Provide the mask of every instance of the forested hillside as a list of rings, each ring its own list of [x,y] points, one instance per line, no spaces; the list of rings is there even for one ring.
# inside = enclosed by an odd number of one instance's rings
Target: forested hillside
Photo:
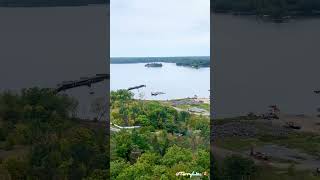
[[[211,7],[213,12],[231,12],[235,14],[253,14],[263,16],[271,16],[274,18],[278,18],[286,16],[314,16],[320,14],[320,1],[316,0],[211,0]]]
[[[179,112],[172,107],[164,105],[157,101],[150,101],[134,100],[132,93],[126,90],[111,91],[111,121],[113,125],[141,127],[132,129],[122,129],[111,133],[111,179],[142,179],[146,180],[150,179],[177,179],[176,173],[181,172],[191,173],[194,172],[203,173],[202,179],[208,179],[210,167],[209,144],[210,137],[209,118],[202,116],[190,114],[184,111]]]
[[[0,94],[0,176],[2,180],[21,179],[66,179],[75,180],[84,179],[89,180],[104,179],[108,179],[109,157],[108,136],[106,133],[105,122],[96,122],[86,123],[78,120],[72,117],[77,104],[75,100],[67,96],[54,94],[50,89],[44,89],[33,88],[24,90],[18,94],[10,92],[4,92]]]

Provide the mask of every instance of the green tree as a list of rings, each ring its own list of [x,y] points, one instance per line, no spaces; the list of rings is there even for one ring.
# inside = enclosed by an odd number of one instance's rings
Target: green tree
[[[20,158],[14,157],[13,157],[6,159],[3,163],[4,167],[8,172],[10,175],[11,179],[26,179],[28,172],[28,163],[24,160]]]
[[[120,173],[121,174],[124,170],[125,169],[127,168],[131,165],[123,160],[114,160],[116,161],[111,161],[110,164],[110,175],[111,179],[116,179]]]
[[[163,156],[166,152],[168,147],[169,147],[169,143],[168,136],[167,132],[163,130],[159,130],[161,131],[158,131],[153,135],[152,140],[152,145],[155,151],[159,153],[159,154]]]
[[[231,180],[236,180],[243,179],[243,178],[251,176],[256,170],[256,168],[253,161],[249,159],[234,155],[229,157],[228,157],[224,160],[222,169],[224,173],[224,177],[226,177],[230,179]]]
[[[203,172],[201,173],[205,172],[209,173],[210,167],[210,153],[208,151],[200,149],[201,150],[198,150],[196,154],[196,158],[193,161],[193,166],[194,170],[198,172]]]
[[[109,180],[110,178],[109,179],[109,174],[107,170],[95,169],[89,176],[88,178],[84,178],[84,180]]]
[[[149,126],[150,124],[150,122],[146,115],[141,114],[143,115],[138,115],[137,120],[136,122],[141,125],[144,126]]]
[[[175,145],[171,146],[173,147],[169,147],[167,151],[161,160],[162,164],[166,165],[169,167],[170,167],[176,164],[181,163],[188,163],[192,161],[192,151],[189,149],[179,147]]]
[[[128,162],[130,159],[131,148],[133,144],[131,136],[128,132],[124,131],[121,131],[112,137],[115,144],[115,151],[118,156],[127,160]]]
[[[22,104],[21,100],[18,95],[8,91],[6,92],[2,92],[4,93],[0,94],[0,117],[4,120],[8,120],[13,122],[14,123],[21,119],[22,115]]]
[[[136,163],[127,168],[119,174],[118,178],[116,179],[137,179],[142,180],[146,179],[148,180],[155,179],[151,176],[153,176],[152,172],[155,165],[159,160],[159,156],[155,155],[157,154],[147,152],[141,155]]]

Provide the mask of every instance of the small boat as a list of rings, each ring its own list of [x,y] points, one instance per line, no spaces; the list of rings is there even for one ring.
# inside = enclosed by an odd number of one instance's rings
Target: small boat
[[[166,94],[163,92],[151,92],[151,95],[154,96],[161,95],[162,94]]]

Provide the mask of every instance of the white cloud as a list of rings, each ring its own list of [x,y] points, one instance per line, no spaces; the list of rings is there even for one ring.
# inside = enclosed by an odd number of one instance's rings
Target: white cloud
[[[210,49],[210,0],[111,0],[110,12],[111,44],[111,56],[170,56],[209,55]]]

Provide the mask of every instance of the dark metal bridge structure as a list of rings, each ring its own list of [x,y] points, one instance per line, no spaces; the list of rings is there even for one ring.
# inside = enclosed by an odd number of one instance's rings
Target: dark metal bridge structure
[[[102,81],[110,79],[110,74],[96,74],[95,76],[89,77],[81,77],[80,80],[70,81],[64,81],[60,84],[58,84],[58,87],[54,89],[54,93],[57,94],[62,91],[64,91],[75,88],[79,87],[86,86],[90,88],[90,94],[94,94],[95,93],[91,90],[91,86],[96,83],[102,82]],[[100,121],[103,116],[107,113],[107,109],[109,108],[101,108],[100,112],[97,113],[97,120]],[[104,103],[100,106],[106,107],[108,106]]]
[[[93,84],[104,81],[105,80],[110,79],[110,74],[96,74],[95,76],[91,77],[83,77],[79,79],[81,80],[69,81],[64,81],[60,84],[57,85],[59,86],[55,89],[55,93],[58,93],[62,91],[66,91],[66,90],[78,87],[84,86],[88,86],[90,89],[92,85]]]
[[[137,86],[131,87],[127,89],[128,91],[136,89],[140,89],[141,88],[146,87],[146,85],[141,85]]]

